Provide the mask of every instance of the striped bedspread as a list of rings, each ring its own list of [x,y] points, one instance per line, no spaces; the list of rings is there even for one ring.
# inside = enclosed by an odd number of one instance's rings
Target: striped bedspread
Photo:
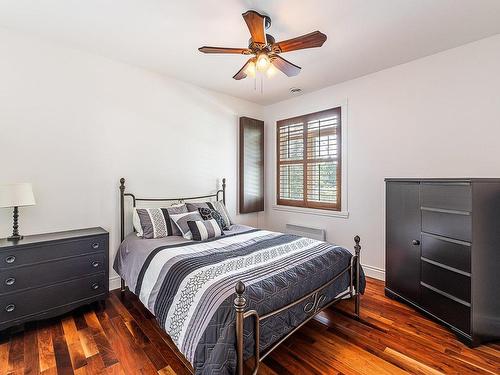
[[[343,248],[327,243],[292,235],[255,229],[227,235],[213,240],[198,242],[188,242],[157,247],[149,252],[138,274],[135,291],[144,305],[155,315],[159,324],[170,336],[181,352],[193,366],[197,374],[234,374],[236,362],[235,341],[235,314],[233,306],[235,284],[241,279],[247,287],[245,295],[249,309],[256,309],[261,315],[281,307],[299,298],[330,280],[349,265],[352,254]],[[263,322],[261,326],[261,350],[266,349],[303,321],[307,316],[302,306],[295,306]],[[347,272],[325,291],[326,298],[323,303],[327,303],[349,287],[349,275]],[[248,320],[245,324],[245,354],[247,358],[253,355],[252,322]],[[361,283],[364,290],[364,277]]]

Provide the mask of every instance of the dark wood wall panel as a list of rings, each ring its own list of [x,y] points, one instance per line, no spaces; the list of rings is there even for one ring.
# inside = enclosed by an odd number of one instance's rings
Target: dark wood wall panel
[[[260,120],[245,117],[241,117],[239,127],[239,213],[247,213],[258,212],[264,210],[264,122]]]

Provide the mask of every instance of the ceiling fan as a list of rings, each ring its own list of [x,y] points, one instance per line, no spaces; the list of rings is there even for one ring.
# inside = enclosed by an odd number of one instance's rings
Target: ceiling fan
[[[289,77],[299,75],[301,68],[281,57],[279,54],[292,51],[317,47],[321,47],[328,37],[319,31],[315,31],[305,35],[279,42],[275,42],[273,35],[266,34],[265,30],[271,26],[271,20],[269,16],[264,15],[252,10],[250,10],[242,14],[247,25],[251,35],[249,42],[248,48],[229,48],[204,46],[199,48],[199,51],[204,53],[225,54],[234,54],[253,55],[237,73],[232,77],[236,80],[245,79],[248,75],[255,76],[256,70],[261,72],[270,71],[275,68],[281,71]]]

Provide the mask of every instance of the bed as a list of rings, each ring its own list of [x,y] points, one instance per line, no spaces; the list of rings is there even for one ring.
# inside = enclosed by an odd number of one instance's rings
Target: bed
[[[160,327],[165,330],[184,357],[192,365],[191,371],[196,374],[243,374],[245,367],[256,375],[261,361],[284,340],[322,310],[340,300],[354,298],[354,318],[359,319],[360,294],[364,292],[365,280],[360,264],[360,237],[355,237],[354,254],[339,246],[307,238],[235,224],[226,229],[223,236],[203,241],[187,240],[180,235],[153,239],[139,238],[133,231],[127,235],[125,215],[127,198],[131,198],[132,208],[142,203],[198,201],[208,199],[225,202],[226,181],[222,178],[222,188],[215,193],[197,197],[177,198],[140,198],[126,191],[123,177],[120,181],[120,216],[122,241],[114,261],[114,268],[122,279],[122,292],[127,286],[155,316]]]

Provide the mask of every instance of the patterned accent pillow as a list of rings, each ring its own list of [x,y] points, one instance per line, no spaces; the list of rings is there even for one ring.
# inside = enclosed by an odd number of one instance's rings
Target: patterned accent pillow
[[[197,209],[204,220],[209,220],[214,219],[219,225],[222,230],[228,230],[228,226],[222,216],[218,211],[209,208],[201,207]]]
[[[192,234],[192,239],[195,241],[203,241],[208,239],[223,236],[223,232],[218,223],[214,218],[209,220],[197,221],[186,221],[189,227]]]
[[[209,208],[213,210],[216,210],[221,215],[225,222],[227,226],[234,224],[231,219],[227,210],[227,209],[222,201],[217,201],[215,202],[190,203],[185,204],[187,205],[188,211],[193,212],[199,210],[197,209],[202,207],[206,208]]]
[[[172,214],[188,213],[187,206],[183,205],[182,206],[163,208],[136,208],[134,214],[137,214],[139,223],[134,224],[140,228],[136,228],[138,236],[140,236],[146,239],[160,238],[175,235],[181,235],[181,233],[175,224],[171,219]]]
[[[188,221],[204,221],[198,211],[194,212],[190,212],[173,215],[170,216],[173,221],[182,234],[183,237],[189,240],[193,239],[192,238],[192,234],[188,225]]]

